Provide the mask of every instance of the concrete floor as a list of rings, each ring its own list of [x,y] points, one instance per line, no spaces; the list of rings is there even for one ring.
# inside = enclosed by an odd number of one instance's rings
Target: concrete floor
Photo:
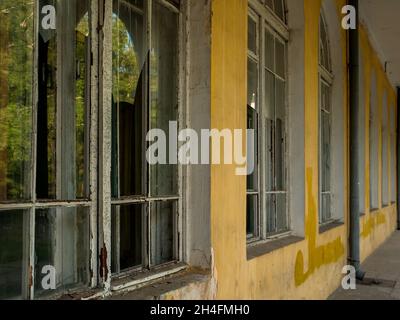
[[[389,238],[377,251],[368,258],[362,266],[362,270],[366,272],[366,280],[362,283],[357,283],[357,290],[346,290],[339,288],[335,293],[331,295],[330,300],[400,300],[400,231],[397,231],[394,235]],[[377,283],[372,283],[367,279],[378,279]]]

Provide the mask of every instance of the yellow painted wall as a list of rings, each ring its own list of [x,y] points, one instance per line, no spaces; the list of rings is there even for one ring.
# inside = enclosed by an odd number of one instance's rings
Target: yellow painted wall
[[[214,275],[217,287],[217,299],[324,299],[340,285],[342,267],[347,264],[348,210],[348,196],[343,211],[346,224],[319,235],[318,219],[318,30],[320,7],[320,0],[304,0],[305,18],[305,135],[305,187],[306,192],[305,211],[305,240],[249,261],[246,254],[246,177],[235,175],[235,167],[227,165],[213,165],[211,171],[211,227],[214,264]],[[247,0],[212,0],[211,116],[211,127],[218,129],[246,129],[247,57]],[[379,228],[375,229],[366,238],[373,244],[388,236],[392,227]],[[346,177],[344,187],[348,195],[348,133],[346,133],[345,167]],[[346,33],[342,31],[343,67],[346,71]],[[346,93],[343,103],[347,122],[348,106]],[[337,0],[337,8],[340,9],[345,0]],[[368,249],[367,242],[363,240],[363,253]],[[347,93],[347,75],[344,87]],[[385,225],[391,224],[391,219],[387,219]],[[338,10],[338,24],[340,19]]]
[[[395,115],[397,103],[396,92],[390,83],[385,73],[381,63],[371,44],[366,27],[362,25],[360,28],[360,46],[363,64],[363,75],[364,83],[362,83],[365,103],[364,107],[365,109],[365,171],[365,206],[366,210],[365,214],[361,219],[361,258],[363,262],[376,248],[378,248],[396,228],[397,217],[396,204],[383,208],[381,204],[380,209],[371,212],[370,207],[370,180],[369,139],[369,127],[371,88],[372,74],[375,74],[376,78],[378,105],[378,113],[382,120],[382,112],[389,112],[388,107],[396,108]],[[379,203],[382,203],[381,195],[382,185],[382,157],[381,159],[382,144],[379,143],[379,180],[378,195]],[[390,179],[390,165],[390,151],[389,149],[388,162],[389,160],[388,171],[389,195],[397,190],[391,190]],[[389,106],[383,106],[383,98],[385,91],[388,98]],[[379,142],[383,134],[380,132]],[[390,137],[385,137],[389,142]]]

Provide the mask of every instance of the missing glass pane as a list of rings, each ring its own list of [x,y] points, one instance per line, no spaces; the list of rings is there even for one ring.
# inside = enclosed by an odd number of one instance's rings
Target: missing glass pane
[[[143,254],[145,250],[143,240],[146,234],[145,232],[146,228],[144,223],[146,214],[145,209],[146,206],[138,204],[132,204],[134,205],[114,206],[112,208],[112,273],[117,273],[129,269],[137,267],[141,267],[144,265]]]

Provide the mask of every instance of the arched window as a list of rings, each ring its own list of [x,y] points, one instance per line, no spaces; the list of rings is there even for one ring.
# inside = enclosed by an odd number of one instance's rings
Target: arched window
[[[332,107],[331,90],[333,79],[331,66],[330,51],[327,27],[324,16],[321,11],[319,26],[319,134],[320,146],[319,151],[320,183],[320,193],[319,220],[320,224],[328,223],[332,220],[331,197],[332,193],[331,182],[331,154],[332,148],[331,144],[332,128]]]

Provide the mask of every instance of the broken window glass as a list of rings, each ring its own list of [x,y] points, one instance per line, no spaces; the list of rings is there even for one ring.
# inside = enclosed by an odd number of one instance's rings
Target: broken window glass
[[[113,79],[112,102],[112,158],[111,187],[114,204],[112,208],[112,272],[116,274],[127,270],[146,269],[178,259],[175,251],[177,206],[161,202],[154,202],[170,196],[178,198],[178,167],[175,163],[159,164],[149,166],[146,160],[146,134],[151,129],[161,129],[169,137],[170,122],[178,120],[179,66],[179,15],[169,7],[157,1],[152,1],[151,11],[147,1],[135,1],[113,0],[112,72]],[[165,150],[169,159],[171,140]],[[123,205],[117,204],[120,199],[126,199]],[[151,44],[147,36],[151,34]],[[172,141],[176,146],[178,141]],[[151,25],[146,24],[151,20]]]
[[[34,45],[34,24],[33,17],[34,5],[32,1],[24,0],[1,0],[0,5],[0,19],[1,23],[0,34],[0,201],[18,201],[27,200],[31,197],[30,182],[30,176],[32,137],[32,108],[33,78],[32,74]]]
[[[53,5],[57,12],[64,12],[57,16],[55,29],[46,29],[40,23],[38,57],[38,84],[37,141],[36,190],[37,198],[42,199],[73,200],[88,198],[88,148],[89,95],[89,69],[90,63],[88,1],[66,0],[59,1],[39,0],[40,8],[49,4]]]
[[[112,206],[112,272],[115,273],[137,267],[141,267],[145,265],[145,244],[144,239],[146,239],[146,225],[144,224],[146,220],[146,206],[139,204]]]

